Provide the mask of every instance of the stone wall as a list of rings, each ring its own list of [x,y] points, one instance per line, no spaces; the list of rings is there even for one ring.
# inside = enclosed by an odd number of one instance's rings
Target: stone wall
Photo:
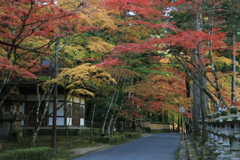
[[[206,147],[213,153],[214,157],[218,160],[240,160],[240,150],[239,146],[240,134],[240,113],[236,109],[233,113],[231,109],[228,110],[230,111],[223,110],[225,111],[220,111],[208,116],[208,121],[207,119],[208,127],[209,139],[207,143],[206,142]]]

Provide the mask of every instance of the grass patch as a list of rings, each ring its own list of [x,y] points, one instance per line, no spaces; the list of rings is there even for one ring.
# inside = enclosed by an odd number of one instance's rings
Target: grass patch
[[[93,137],[93,142],[95,143],[90,143],[90,137],[89,130],[86,130],[79,132],[79,135],[69,136],[57,136],[56,142],[56,146],[57,150],[56,155],[48,157],[52,160],[69,160],[77,157],[81,155],[73,155],[72,149],[91,147],[96,147],[101,146],[103,147],[109,145],[116,145],[121,144],[140,137],[140,133],[130,132],[128,133],[105,136],[106,137],[110,139],[110,143],[108,143],[103,146],[103,142],[96,140],[100,138],[100,134],[94,134]],[[24,136],[21,142],[13,141],[0,140],[0,144],[4,145],[5,151],[13,150],[16,149],[20,149],[38,147],[51,147],[51,136],[49,135],[39,135],[36,140],[37,141],[33,144],[29,143],[30,137],[30,136]],[[125,134],[130,135],[132,135],[126,138]]]
[[[49,160],[49,158],[52,152],[52,148],[48,147],[37,147],[35,148],[30,148],[22,149],[10,150],[1,154],[0,155],[0,159],[3,160]]]

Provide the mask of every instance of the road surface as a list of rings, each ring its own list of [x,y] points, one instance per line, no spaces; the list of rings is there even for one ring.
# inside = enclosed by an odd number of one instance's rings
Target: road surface
[[[78,158],[72,160],[177,160],[175,152],[179,149],[179,145],[181,138],[181,133],[162,133],[160,134],[151,134],[148,136],[138,139],[119,145],[103,150],[86,155]]]

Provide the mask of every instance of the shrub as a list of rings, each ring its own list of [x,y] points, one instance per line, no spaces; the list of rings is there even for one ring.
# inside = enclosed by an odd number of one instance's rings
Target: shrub
[[[232,105],[229,109],[231,114],[232,113],[235,113],[235,115],[238,111],[237,107],[233,106]]]
[[[212,119],[213,117],[213,115],[212,114],[208,114],[208,119]]]
[[[140,138],[141,134],[140,133],[136,133],[132,132],[134,133],[125,133],[125,137],[128,139],[135,139]]]
[[[217,118],[217,114],[216,111],[213,115],[214,118]]]
[[[221,109],[221,114],[222,116],[226,116],[228,113],[226,109],[222,110]]]
[[[219,117],[222,115],[220,111],[218,111],[217,113],[216,111],[216,116]]]
[[[52,148],[46,147],[35,147],[37,148],[32,148],[20,149],[7,151],[1,154],[0,155],[0,159],[3,160],[48,160],[51,155],[52,151]]]
[[[151,132],[149,133],[168,133],[172,131],[169,129],[151,129]]]
[[[97,140],[96,138],[96,141],[107,144],[113,144],[118,143],[127,139],[135,139],[140,138],[140,133],[130,132],[132,133],[128,132],[130,133],[127,133],[119,135],[112,135],[98,138]]]

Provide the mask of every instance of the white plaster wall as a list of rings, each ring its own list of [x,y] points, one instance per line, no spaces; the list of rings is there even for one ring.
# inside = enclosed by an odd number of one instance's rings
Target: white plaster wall
[[[84,118],[80,118],[80,126],[83,126],[84,124]]]
[[[68,126],[72,126],[72,118],[67,118],[67,124]]]
[[[81,104],[85,104],[85,99],[81,99]]]
[[[66,98],[67,102],[69,100],[71,103],[73,101],[73,97],[72,97],[69,95],[67,95],[67,100]]]
[[[80,98],[76,97],[74,97],[74,102],[76,103],[80,103]]]

